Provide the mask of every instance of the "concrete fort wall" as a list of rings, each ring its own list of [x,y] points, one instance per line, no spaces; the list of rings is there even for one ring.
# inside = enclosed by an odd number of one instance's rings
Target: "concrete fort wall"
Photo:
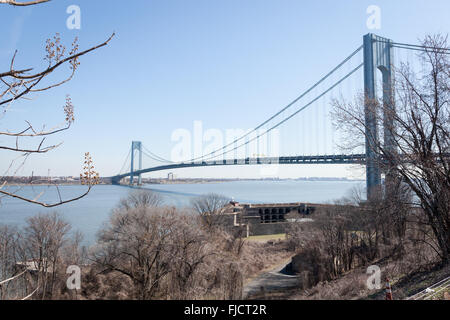
[[[227,230],[238,230],[243,229],[246,235],[248,226],[248,235],[252,236],[276,234],[286,233],[287,228],[292,222],[309,216],[315,212],[320,207],[330,205],[303,203],[283,203],[261,204],[242,204],[232,201],[227,208],[227,216],[225,225]],[[236,220],[233,219],[236,214]]]
[[[252,219],[248,219],[249,227],[249,234],[250,236],[257,235],[265,235],[276,234],[285,233],[286,229],[289,224],[289,222],[266,223],[261,223],[259,218],[250,218]]]

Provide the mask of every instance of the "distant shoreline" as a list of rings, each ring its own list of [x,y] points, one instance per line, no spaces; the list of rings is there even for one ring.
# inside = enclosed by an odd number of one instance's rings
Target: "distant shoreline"
[[[248,178],[250,179],[177,179],[169,180],[165,178],[159,179],[146,179],[141,182],[144,184],[152,184],[157,185],[162,184],[166,185],[171,184],[196,184],[219,183],[229,182],[244,181],[303,181],[326,182],[361,182],[366,181],[361,179],[352,179],[333,177],[328,178],[314,177],[309,178],[295,178],[277,179],[273,178],[255,179]],[[10,187],[31,186],[79,186],[81,185],[79,181],[61,181],[56,179],[50,183],[49,182],[31,183],[33,184],[22,182],[11,182],[6,185]],[[108,181],[101,181],[98,185],[113,185]],[[106,178],[102,178],[101,180],[106,180]]]

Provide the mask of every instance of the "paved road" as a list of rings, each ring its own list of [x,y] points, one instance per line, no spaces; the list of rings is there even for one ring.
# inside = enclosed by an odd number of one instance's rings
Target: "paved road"
[[[289,258],[282,263],[278,265],[274,268],[268,271],[261,274],[244,286],[243,295],[243,299],[256,295],[260,295],[263,287],[264,293],[278,292],[297,287],[298,281],[298,277],[294,275],[291,275],[285,272],[285,268],[289,263],[291,259]]]

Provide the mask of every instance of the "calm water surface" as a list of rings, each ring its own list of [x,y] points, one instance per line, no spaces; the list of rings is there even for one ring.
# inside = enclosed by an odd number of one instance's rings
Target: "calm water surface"
[[[280,181],[237,181],[220,183],[153,185],[146,185],[142,187],[162,194],[165,204],[181,207],[189,206],[191,199],[200,195],[212,192],[233,198],[237,201],[249,203],[267,203],[300,202],[325,203],[348,195],[353,188],[364,186],[364,181],[305,181],[284,180]],[[21,226],[25,223],[26,218],[36,214],[56,211],[60,212],[71,225],[73,230],[82,231],[86,243],[92,243],[95,239],[97,232],[104,222],[106,222],[112,209],[116,206],[120,199],[127,196],[131,189],[127,187],[108,185],[100,185],[94,187],[88,195],[80,200],[51,209],[44,208],[15,199],[7,198],[2,198],[0,206],[0,224],[5,224]],[[56,189],[45,186],[26,186],[21,189],[20,194],[30,197],[34,197],[45,191],[40,200],[57,201]],[[63,199],[77,196],[84,192],[85,187],[76,185],[72,186],[61,186],[60,189]]]

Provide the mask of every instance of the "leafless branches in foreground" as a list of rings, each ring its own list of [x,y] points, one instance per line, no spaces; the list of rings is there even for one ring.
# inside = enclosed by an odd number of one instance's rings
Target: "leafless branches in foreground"
[[[80,63],[80,57],[107,45],[113,37],[114,33],[103,42],[80,52],[77,38],[75,38],[68,50],[64,44],[60,36],[57,32],[53,39],[47,39],[45,46],[45,57],[46,65],[41,70],[35,71],[35,67],[21,68],[16,68],[16,61],[19,57],[17,49],[14,53],[9,64],[9,70],[0,73],[0,119],[4,119],[15,103],[21,100],[30,100],[33,94],[41,93],[60,86],[72,80]],[[63,108],[64,123],[49,129],[45,125],[38,129],[29,119],[25,119],[25,126],[21,128],[0,128],[0,137],[4,138],[0,148],[1,152],[19,155],[11,163],[2,176],[15,175],[22,169],[29,156],[33,154],[45,154],[61,145],[61,143],[55,144],[46,144],[46,139],[57,134],[69,129],[75,120],[74,106],[68,94]],[[46,207],[52,207],[80,199],[90,192],[91,187],[98,182],[98,175],[93,169],[91,156],[86,152],[85,159],[85,167],[87,163],[90,168],[84,168],[83,176],[84,184],[88,186],[87,191],[78,197],[65,200],[60,197],[58,201],[50,203],[39,201],[40,195],[35,198],[29,198],[20,194],[21,187],[11,191],[6,180],[0,187],[0,195],[4,197],[12,197]],[[21,2],[10,0],[1,0],[0,4],[8,4],[16,6],[25,6],[36,5],[49,1],[44,0]],[[69,66],[69,71],[66,78],[53,80],[52,75],[60,74],[63,66]],[[29,185],[43,182],[30,180]]]
[[[51,1],[49,0],[41,0],[29,1],[25,1],[21,2],[13,0],[0,0],[0,4],[7,4],[15,6],[28,6],[40,4],[43,3]]]

